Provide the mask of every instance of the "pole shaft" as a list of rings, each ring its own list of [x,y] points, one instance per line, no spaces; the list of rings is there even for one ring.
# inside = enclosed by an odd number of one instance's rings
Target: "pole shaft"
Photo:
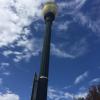
[[[52,20],[50,20],[49,18],[45,20],[45,25],[46,23],[45,27],[46,25],[45,31],[45,35],[44,40],[42,53],[41,66],[40,73],[40,77],[43,76],[47,77],[48,78],[49,67],[49,63],[50,51],[50,46],[51,36],[51,32]]]
[[[51,31],[52,21],[53,21],[51,16],[50,16],[46,18],[45,21],[45,27],[46,25],[45,30],[45,34],[43,46],[42,55],[41,63],[40,74],[38,82],[37,96],[36,100],[47,100],[47,95],[48,81],[49,66],[50,49],[51,35]]]
[[[47,95],[48,81],[49,66],[50,49],[51,35],[51,31],[52,23],[55,17],[53,13],[50,12],[48,13],[44,16],[45,20],[45,32],[44,36],[45,34],[44,39],[42,52],[42,56],[40,68],[40,72],[37,84],[36,85],[35,91],[33,92],[37,92],[35,93],[36,97],[36,98],[32,100],[47,100]]]

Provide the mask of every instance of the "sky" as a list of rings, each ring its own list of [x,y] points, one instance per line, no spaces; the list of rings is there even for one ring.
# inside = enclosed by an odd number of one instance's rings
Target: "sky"
[[[96,84],[100,83],[100,39],[100,0],[53,0],[57,3],[58,7],[57,15],[52,27],[52,39],[51,44],[50,65],[49,74],[48,95],[48,100],[71,100],[80,96],[86,96],[89,87]],[[42,6],[49,0],[0,0],[0,100],[30,100],[31,93],[32,89],[32,84],[35,72],[39,73],[41,57],[41,52],[43,43],[44,31],[45,25],[42,13]]]

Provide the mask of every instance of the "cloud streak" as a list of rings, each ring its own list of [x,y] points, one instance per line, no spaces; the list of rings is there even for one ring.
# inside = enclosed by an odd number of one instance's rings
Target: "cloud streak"
[[[74,59],[76,57],[62,50],[59,49],[61,48],[57,48],[53,43],[51,46],[51,51],[52,55],[54,55],[61,58],[69,58]]]
[[[59,3],[58,3],[60,10],[62,10],[66,9],[67,10],[66,14],[72,14],[79,10],[85,3],[87,0],[72,0],[70,1],[66,2],[68,1],[65,2],[63,1]]]
[[[90,20],[92,19],[88,16],[80,12],[76,14],[74,18],[74,21],[77,22],[83,26],[87,27],[87,28],[92,30],[93,32],[98,33],[95,35],[100,36],[100,34],[97,34],[100,32],[100,28],[98,27],[100,27],[100,23],[99,19],[96,21]]]
[[[75,93],[77,94],[70,93],[66,91],[65,93],[65,91],[57,90],[53,88],[49,87],[48,94],[49,99],[52,100],[63,100],[61,99],[68,100],[72,100],[79,97],[86,97],[87,93],[85,92]]]
[[[90,84],[96,84],[100,83],[100,78],[96,78],[92,80],[91,79]]]
[[[76,84],[76,85],[83,81],[84,81],[84,79],[88,77],[88,72],[84,72],[84,73],[78,76],[75,80],[74,84]]]

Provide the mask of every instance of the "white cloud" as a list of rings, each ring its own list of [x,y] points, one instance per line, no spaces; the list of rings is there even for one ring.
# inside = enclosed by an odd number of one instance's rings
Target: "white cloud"
[[[78,14],[75,14],[74,18],[73,16],[74,20],[75,21],[84,26],[92,30],[93,32],[98,33],[100,32],[100,27],[99,29],[100,25],[100,20],[98,18],[97,21],[93,21],[90,17],[80,12],[76,13]],[[100,34],[95,34],[99,36],[100,36]]]
[[[78,10],[84,5],[87,0],[72,0],[67,2],[61,1],[63,2],[58,3],[58,6],[61,11],[64,9],[68,10],[66,12],[67,14],[71,14],[76,12]]]
[[[61,48],[57,48],[53,43],[51,46],[51,52],[52,54],[57,56],[60,57],[69,58],[73,58],[71,59],[75,58],[73,55],[69,54],[66,52],[62,50],[59,49]]]
[[[2,62],[1,65],[2,66],[9,66],[9,63]]]
[[[35,0],[37,1],[31,0],[15,0],[17,1],[11,0],[0,0],[0,48],[5,46],[14,48],[15,47],[17,46],[25,48],[24,49],[24,50],[19,52],[18,50],[14,51],[10,49],[6,50],[4,50],[2,54],[7,57],[8,56],[12,54],[16,56],[17,57],[13,60],[17,62],[19,61],[19,60],[27,58],[27,59],[31,57],[33,55],[37,55],[39,51],[38,52],[38,47],[41,47],[37,44],[38,45],[36,48],[36,43],[35,45],[32,39],[31,40],[27,38],[27,37],[31,35],[30,31],[26,28],[24,27],[28,27],[32,22],[41,18],[41,6],[44,1],[45,3],[45,0]],[[13,43],[17,43],[17,45],[13,45]],[[34,40],[34,37],[33,38]]]
[[[75,99],[77,99],[81,97],[85,98],[87,96],[87,92],[81,93],[80,91],[80,93],[75,95]]]
[[[74,84],[78,84],[84,80],[84,79],[88,77],[88,72],[84,72],[84,73],[78,76],[75,80]]]
[[[7,71],[2,73],[2,74],[6,76],[9,76],[11,73]]]
[[[8,69],[10,65],[9,63],[3,62],[0,64],[0,74],[7,76],[9,76],[11,74]]]
[[[72,100],[73,97],[72,96],[70,93],[64,93],[63,91],[54,89],[55,88],[49,88],[48,92],[48,96],[50,99],[51,100],[55,100],[68,99],[69,98]],[[70,97],[71,97],[72,98],[70,98]]]
[[[90,84],[100,83],[100,78],[96,78],[92,80],[91,79]]]
[[[87,93],[85,92],[80,92],[75,94],[67,92],[66,90],[66,92],[64,91],[55,89],[50,87],[48,90],[48,96],[50,100],[64,100],[62,99],[67,100],[74,100],[74,98],[85,97],[86,97]]]
[[[58,56],[58,57],[69,58],[74,59],[79,57],[83,55],[88,52],[88,44],[85,38],[83,38],[79,40],[74,42],[73,44],[69,44],[71,43],[67,44],[67,43],[63,45],[64,44],[57,45],[57,46],[54,44],[51,45],[52,49],[51,47],[52,54]],[[69,48],[66,48],[67,47]]]
[[[2,62],[0,65],[0,70],[3,71],[4,71],[8,68],[10,64],[5,62]]]
[[[69,21],[67,21],[63,23],[61,25],[61,22],[58,26],[58,30],[63,31],[63,30],[66,31],[67,30],[69,25],[71,22]]]
[[[21,47],[24,48],[18,51],[14,50],[7,50],[3,51],[3,55],[6,57],[10,57],[8,56],[13,55],[14,56],[13,59],[15,62],[19,62],[24,59],[24,60],[28,61],[32,56],[36,56],[39,55],[39,54],[41,50],[41,45],[42,47],[41,42],[41,40],[35,39],[31,39],[29,40],[26,38],[22,40],[18,40],[20,41],[16,44],[17,47]]]
[[[49,86],[48,92],[48,96],[51,100],[58,97],[58,95],[56,93],[58,92],[56,90],[50,87]]]
[[[10,44],[14,42],[19,39],[22,34],[26,35],[25,34],[24,32],[23,34],[23,28],[30,25],[31,22],[36,20],[36,19],[40,18],[41,14],[41,7],[40,9],[41,4],[46,0],[36,0],[38,1],[30,0],[15,0],[17,1],[11,0],[0,0],[0,47],[9,45]]]
[[[65,93],[64,94],[64,98],[68,99],[72,99],[73,100],[74,96],[73,94],[67,92]]]
[[[33,55],[35,56],[38,55],[42,47],[40,46],[42,46],[41,39],[31,39],[29,40],[25,39],[23,40],[18,42],[17,46],[20,46],[25,47],[24,52],[26,52],[30,51],[32,54]]]
[[[79,40],[74,43],[75,44],[70,45],[69,49],[69,53],[75,57],[75,58],[83,55],[88,52],[88,44],[86,39],[84,38],[83,38]]]
[[[9,92],[4,94],[0,93],[0,100],[20,100],[19,96],[17,94],[11,93],[9,93]]]
[[[83,86],[79,88],[79,91],[86,91],[86,87]]]
[[[68,85],[70,86],[66,86],[62,89],[68,89],[72,87],[72,85]]]

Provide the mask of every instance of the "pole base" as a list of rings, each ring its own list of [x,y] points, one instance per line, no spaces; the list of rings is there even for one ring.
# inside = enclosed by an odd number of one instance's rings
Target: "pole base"
[[[47,91],[48,79],[46,78],[39,78],[38,83],[37,95],[36,100],[47,100]]]

